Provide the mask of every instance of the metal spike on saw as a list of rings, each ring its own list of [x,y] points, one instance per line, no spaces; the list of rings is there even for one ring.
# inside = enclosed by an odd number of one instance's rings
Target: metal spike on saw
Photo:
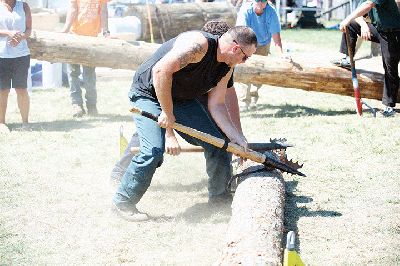
[[[303,166],[298,163],[293,161],[294,160],[289,160],[286,158],[286,154],[284,154],[283,158],[277,154],[269,152],[265,152],[264,155],[268,157],[269,161],[269,162],[264,163],[265,166],[269,168],[276,168],[284,172],[297,175],[304,176],[306,176],[304,174],[297,170],[299,169]]]

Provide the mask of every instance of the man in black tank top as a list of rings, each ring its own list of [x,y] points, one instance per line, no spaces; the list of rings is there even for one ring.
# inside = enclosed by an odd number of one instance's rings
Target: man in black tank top
[[[113,199],[113,208],[121,217],[134,221],[148,220],[147,214],[137,211],[136,205],[149,187],[154,172],[162,163],[165,146],[168,153],[175,154],[179,153],[179,146],[171,126],[177,122],[220,138],[226,136],[229,140],[247,148],[247,141],[230,117],[225,102],[227,85],[235,65],[245,62],[255,51],[257,42],[254,32],[249,28],[241,26],[232,28],[220,38],[204,32],[196,31],[186,32],[165,43],[156,51],[152,57],[141,65],[135,74],[129,96],[134,106],[158,116],[158,123],[139,116],[134,117],[140,141],[140,153],[135,156],[129,166]],[[210,199],[225,195],[227,182],[230,175],[230,155],[224,150],[185,135],[180,135],[191,144],[202,146],[205,150],[206,168],[209,177],[208,184],[209,195]],[[208,92],[208,113],[196,98]]]

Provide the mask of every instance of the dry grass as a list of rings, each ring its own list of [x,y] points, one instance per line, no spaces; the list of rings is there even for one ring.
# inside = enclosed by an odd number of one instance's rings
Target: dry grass
[[[118,155],[118,136],[120,124],[124,124],[127,137],[134,129],[127,111],[129,107],[126,94],[130,81],[98,82],[100,116],[94,118],[70,119],[68,89],[35,90],[32,96],[31,119],[33,123],[33,132],[18,131],[20,118],[17,111],[15,95],[10,97],[7,119],[12,130],[11,134],[0,137],[0,264],[26,265],[49,264],[87,265],[104,264],[136,264],[209,265],[216,261],[221,252],[226,228],[230,215],[230,207],[210,208],[207,204],[206,178],[203,157],[199,154],[184,154],[174,158],[167,156],[164,165],[157,171],[150,189],[138,206],[152,215],[155,219],[142,223],[129,223],[112,216],[109,210],[112,193],[108,186],[109,174]],[[297,248],[306,263],[312,265],[400,265],[400,173],[400,114],[390,119],[372,118],[367,112],[363,118],[355,116],[353,99],[349,97],[264,86],[262,90],[258,112],[243,112],[243,124],[249,140],[267,140],[271,137],[285,137],[297,146],[288,150],[289,156],[305,163],[303,170],[308,176],[303,178],[285,176],[287,193],[285,225],[287,229],[298,231]],[[370,104],[379,108],[379,102],[370,100]]]

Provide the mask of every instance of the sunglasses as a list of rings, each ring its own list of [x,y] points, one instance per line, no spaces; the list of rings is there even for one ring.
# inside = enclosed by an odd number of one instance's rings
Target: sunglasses
[[[268,1],[269,0],[255,0],[255,2],[260,2],[264,3]]]
[[[246,55],[246,54],[242,49],[240,46],[240,44],[235,40],[232,41],[237,44],[240,50],[244,55],[244,57],[242,59],[243,63],[244,62],[251,56]]]

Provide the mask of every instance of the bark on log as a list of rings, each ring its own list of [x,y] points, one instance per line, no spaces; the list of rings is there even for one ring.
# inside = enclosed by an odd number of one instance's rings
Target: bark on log
[[[31,52],[31,58],[48,61],[54,63],[60,62],[90,66],[106,67],[120,69],[130,69],[134,70],[150,56],[160,45],[141,42],[128,42],[116,39],[97,37],[79,36],[72,34],[42,31],[34,31],[28,40],[28,44]]]
[[[201,29],[204,24],[208,21],[216,19],[221,19],[225,21],[231,26],[235,26],[236,14],[234,9],[225,2],[216,2],[214,3],[207,3],[163,4],[149,5],[150,10],[151,22],[153,29],[153,33],[155,41],[160,43],[170,39],[185,31]],[[137,16],[140,20],[142,24],[142,35],[141,39],[150,43],[150,28],[148,18],[148,14],[146,5],[139,5],[131,4],[123,15],[130,15]]]
[[[225,244],[221,257],[217,263],[219,265],[282,265],[283,246],[282,248],[285,193],[285,188],[283,179],[281,173],[276,170],[273,171],[254,173],[245,176],[243,181],[237,187],[232,204],[232,216],[228,226]],[[259,167],[253,163],[247,162],[245,167],[246,171]]]
[[[141,42],[127,42],[122,40],[80,36],[60,33],[40,31],[34,31],[32,37],[28,40],[32,58],[54,62],[72,63],[93,66],[135,70],[142,63],[156,50],[159,45]],[[244,64],[238,65],[235,70],[235,81],[246,83],[261,84],[268,84],[276,86],[293,88],[353,96],[353,91],[350,72],[339,67],[329,66],[329,62],[312,61],[294,57],[295,64],[284,62],[278,58],[254,55]],[[383,77],[381,73],[359,70],[358,80],[362,98],[382,99]]]

